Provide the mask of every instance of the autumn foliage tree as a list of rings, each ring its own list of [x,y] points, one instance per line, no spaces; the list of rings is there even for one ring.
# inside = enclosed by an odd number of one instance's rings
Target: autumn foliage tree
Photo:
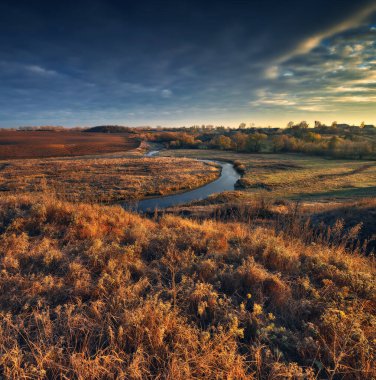
[[[230,137],[228,137],[224,135],[217,135],[210,141],[210,145],[215,148],[223,150],[228,150],[232,148],[233,147],[233,143]]]
[[[266,140],[267,139],[267,135],[262,133],[254,133],[256,134],[249,135],[247,139],[246,146],[246,150],[249,152],[260,152],[262,147],[262,142]]]

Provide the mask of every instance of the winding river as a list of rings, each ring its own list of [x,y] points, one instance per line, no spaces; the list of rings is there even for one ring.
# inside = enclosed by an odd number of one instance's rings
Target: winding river
[[[204,199],[213,194],[227,191],[231,191],[235,189],[235,184],[242,176],[236,171],[231,163],[219,161],[205,160],[198,160],[207,163],[214,163],[221,166],[221,173],[219,178],[205,185],[195,189],[180,193],[164,196],[144,199],[138,202],[136,209],[143,212],[148,211],[152,211],[156,209],[161,209],[186,203]],[[147,153],[145,156],[150,157],[155,155],[160,151],[154,150]]]

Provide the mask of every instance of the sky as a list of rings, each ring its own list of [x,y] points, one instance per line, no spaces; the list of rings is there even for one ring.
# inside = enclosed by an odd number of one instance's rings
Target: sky
[[[122,0],[48,0],[0,0],[0,127],[40,125],[89,126],[103,124],[169,126],[204,124],[237,126],[241,122],[263,126],[284,126],[290,121],[306,120],[312,125],[314,121],[376,124],[376,0],[270,0],[227,1],[165,0]]]

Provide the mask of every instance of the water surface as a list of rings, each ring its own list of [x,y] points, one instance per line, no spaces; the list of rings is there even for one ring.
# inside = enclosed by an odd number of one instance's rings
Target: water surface
[[[221,166],[221,173],[219,178],[201,187],[181,193],[153,198],[149,198],[139,201],[135,208],[140,211],[152,211],[156,209],[161,209],[204,199],[213,194],[220,193],[226,191],[233,191],[235,188],[235,184],[242,176],[236,171],[231,163],[218,161],[200,160],[199,161],[210,163],[215,163]],[[151,151],[146,154],[146,156],[151,157],[157,154],[159,151]]]

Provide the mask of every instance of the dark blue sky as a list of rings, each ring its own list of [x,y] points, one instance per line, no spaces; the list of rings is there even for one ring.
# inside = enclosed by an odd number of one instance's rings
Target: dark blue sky
[[[0,126],[39,125],[93,125],[107,123],[130,125],[186,125],[208,123],[236,125],[241,121],[282,126],[289,120],[309,120],[362,122],[376,122],[376,1],[357,0],[247,1],[79,1],[0,0]]]

